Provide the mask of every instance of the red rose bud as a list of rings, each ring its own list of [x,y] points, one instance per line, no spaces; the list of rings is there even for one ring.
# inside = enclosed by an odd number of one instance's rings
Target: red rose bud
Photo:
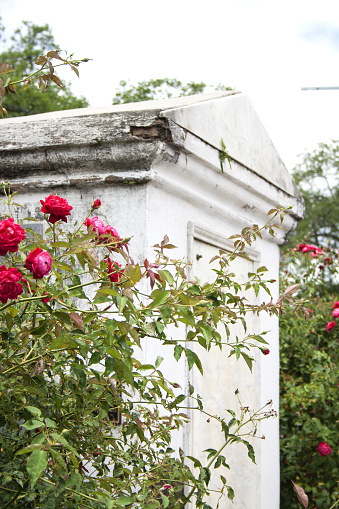
[[[45,293],[46,297],[44,297],[40,300],[42,300],[42,302],[47,303],[51,300],[50,299],[47,295],[45,291]]]
[[[93,203],[91,208],[93,209],[91,210],[94,210],[100,207],[101,205],[101,201],[100,199],[96,199]]]
[[[329,332],[330,332],[330,330],[336,326],[336,322],[334,321],[330,321],[332,322],[328,322],[326,326],[326,331]]]
[[[262,352],[264,355],[268,355],[270,352],[270,350],[268,349],[264,349],[266,350],[262,350]]]
[[[48,214],[50,214],[48,221],[53,224],[60,220],[67,222],[66,216],[70,215],[70,211],[74,208],[68,204],[67,200],[56,195],[51,195],[45,198],[45,203],[42,199],[40,201],[42,205],[41,212]]]
[[[319,265],[319,267],[317,267],[321,270],[324,270],[324,265]]]
[[[329,445],[325,442],[320,442],[317,449],[320,455],[325,456],[329,455],[333,452],[332,451]]]
[[[109,278],[112,282],[119,283],[121,280],[124,271],[119,263],[114,261],[112,262],[109,257],[107,260],[108,266],[109,264],[108,270]]]
[[[165,492],[166,491],[172,488],[173,487],[169,484],[165,484],[162,488]]]
[[[0,268],[0,301],[4,304],[6,304],[8,299],[13,300],[17,299],[23,292],[23,288],[19,281],[25,282],[22,275],[17,269],[13,268],[6,268],[4,264]]]
[[[7,252],[17,252],[19,243],[26,238],[25,230],[19,225],[17,225],[11,217],[0,222],[0,255],[3,256],[7,254]]]
[[[52,259],[51,255],[47,252],[38,247],[30,253],[26,259],[24,267],[33,273],[33,279],[41,279],[50,273],[52,266]]]

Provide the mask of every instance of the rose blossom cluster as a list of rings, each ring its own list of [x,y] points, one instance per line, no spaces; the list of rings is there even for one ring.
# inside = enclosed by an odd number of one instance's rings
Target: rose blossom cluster
[[[314,245],[310,244],[304,244],[300,243],[295,249],[294,247],[294,251],[304,253],[310,253],[310,256],[315,257],[323,253],[322,249]]]
[[[339,318],[339,301],[336,301],[333,306],[333,311],[332,316],[335,318]],[[335,321],[331,321],[327,323],[326,327],[326,331],[328,332],[332,331],[330,330],[338,325],[337,324]]]
[[[9,300],[16,300],[23,292],[23,284],[27,286],[29,285],[19,270],[15,268],[7,268],[4,264],[0,268],[0,300],[4,305]],[[3,256],[9,252],[13,253],[18,251],[19,245],[26,237],[26,231],[10,217],[0,222],[0,255]],[[49,252],[37,247],[28,255],[24,263],[24,268],[31,272],[34,279],[41,279],[49,274],[52,268],[52,258]],[[40,200],[42,205],[41,212],[49,215],[48,220],[52,225],[59,221],[67,222],[67,216],[69,216],[73,207],[68,204],[67,200],[56,195],[50,195],[44,200]],[[98,217],[91,218],[86,218],[85,224],[89,230],[90,226],[97,233],[98,237],[105,235],[112,237],[112,240],[116,243],[115,248],[120,248],[126,245],[119,236],[118,232],[112,227],[103,223]],[[120,264],[108,258],[107,261],[108,266],[107,270],[110,281],[116,283],[120,282],[124,271]],[[101,206],[101,199],[95,199],[91,207],[91,212]],[[46,303],[50,300],[45,291],[42,301]],[[106,242],[110,238],[106,237],[98,240],[102,243]]]
[[[121,248],[124,244],[117,231],[113,227],[109,225],[105,225],[103,221],[96,216],[92,218],[87,217],[84,223],[88,230],[92,227],[92,230],[97,233],[98,239],[100,243],[111,242],[109,237],[100,237],[103,235],[111,236],[116,248]]]

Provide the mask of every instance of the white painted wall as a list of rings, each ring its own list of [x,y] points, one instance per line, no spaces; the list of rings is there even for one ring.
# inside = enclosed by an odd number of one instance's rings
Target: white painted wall
[[[231,247],[224,239],[245,227],[266,222],[268,210],[276,207],[294,205],[294,213],[285,219],[286,228],[273,239],[265,233],[252,249],[253,266],[266,265],[269,270],[269,277],[278,280],[279,246],[302,212],[303,206],[294,184],[263,128],[253,131],[253,126],[259,124],[248,100],[243,100],[241,95],[218,95],[201,99],[190,98],[150,104],[112,108],[104,111],[83,110],[1,121],[0,178],[11,181],[20,192],[17,200],[25,206],[16,212],[19,217],[40,216],[40,199],[54,193],[66,198],[73,207],[69,227],[84,220],[94,199],[101,198],[102,205],[98,215],[125,237],[131,236],[131,256],[141,264],[145,258],[154,259],[152,247],[167,234],[178,249],[169,253],[177,258],[185,257],[193,261],[193,274],[208,278],[210,274],[206,261],[218,247]],[[278,320],[263,314],[250,320],[255,332],[269,330],[270,356],[257,355],[257,363],[251,376],[246,367],[225,358],[224,354],[204,355],[205,379],[195,372],[189,373],[184,361],[175,362],[169,349],[152,340],[144,341],[140,358],[153,363],[158,354],[165,358],[161,369],[185,389],[189,380],[194,381],[213,412],[223,413],[226,407],[235,403],[234,390],[239,387],[243,404],[256,408],[271,398],[278,410],[279,383]],[[245,450],[239,455],[240,446],[233,446],[226,455],[233,471],[227,476],[236,489],[235,509],[279,509],[279,432],[277,419],[263,424],[260,431],[265,434],[267,440],[255,440],[257,466],[252,465]],[[220,443],[210,423],[204,420],[202,425],[194,415],[191,425],[175,437],[175,446],[184,448],[187,453]],[[218,142],[220,134],[235,154],[231,170],[226,161],[224,174],[220,172]],[[241,278],[249,271],[246,263],[235,267]],[[170,330],[177,337],[185,337],[184,326]],[[194,258],[195,250],[203,250],[203,256],[198,265]],[[230,507],[226,498],[219,507]],[[260,294],[260,300],[267,299],[266,294]],[[210,133],[216,123],[216,133]],[[252,117],[252,128],[248,123]],[[278,295],[277,285],[274,298]]]

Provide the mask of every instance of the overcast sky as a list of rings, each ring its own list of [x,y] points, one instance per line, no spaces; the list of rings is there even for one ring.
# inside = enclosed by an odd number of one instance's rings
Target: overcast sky
[[[24,19],[39,24],[50,24],[58,47],[74,53],[77,58],[87,57],[94,60],[80,66],[80,80],[72,74],[72,89],[75,94],[87,97],[93,107],[110,105],[120,80],[129,79],[134,83],[145,79],[167,77],[187,81],[203,81],[209,84],[224,84],[246,93],[252,102],[282,158],[289,169],[295,165],[298,153],[313,149],[318,142],[328,142],[332,139],[339,139],[339,91],[300,91],[303,86],[339,86],[339,0],[333,0],[236,0],[211,0],[202,2],[198,0],[103,0],[97,1],[59,0],[52,3],[45,0],[0,0],[0,15],[9,35]]]

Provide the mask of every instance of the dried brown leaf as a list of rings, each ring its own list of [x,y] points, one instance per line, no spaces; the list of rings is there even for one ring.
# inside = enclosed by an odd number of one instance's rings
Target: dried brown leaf
[[[44,361],[41,357],[41,359],[39,359],[33,368],[31,376],[36,376],[41,374],[44,370]]]
[[[297,485],[292,481],[291,481],[293,485],[293,488],[297,495],[297,497],[299,501],[303,506],[306,509],[307,509],[309,502],[308,496],[306,494],[304,490],[301,486]]]
[[[63,61],[65,60],[61,57],[60,56],[57,51],[53,50],[47,53],[47,57],[50,58],[56,58]]]
[[[42,65],[46,63],[47,61],[46,57],[41,55],[42,56],[37,57],[35,61],[35,64],[40,65]]]
[[[11,72],[15,69],[12,67],[7,63],[5,62],[0,64],[0,74],[7,73],[7,72]]]
[[[76,313],[70,313],[70,318],[72,322],[76,327],[76,328],[83,329],[83,319]]]
[[[0,84],[0,100],[1,102],[3,98],[6,94],[6,88],[2,85],[4,84]]]
[[[77,68],[78,67],[73,66],[75,65],[70,65],[71,69],[75,72],[78,77],[79,77],[79,72]]]
[[[48,64],[51,75],[53,75],[54,71],[54,68],[51,62],[49,61],[48,60]]]
[[[298,289],[300,285],[300,283],[289,286],[284,292],[285,297],[286,296],[290,296],[297,292]]]
[[[64,88],[65,86],[59,78],[54,74],[51,77],[52,81],[58,85],[59,87]]]

